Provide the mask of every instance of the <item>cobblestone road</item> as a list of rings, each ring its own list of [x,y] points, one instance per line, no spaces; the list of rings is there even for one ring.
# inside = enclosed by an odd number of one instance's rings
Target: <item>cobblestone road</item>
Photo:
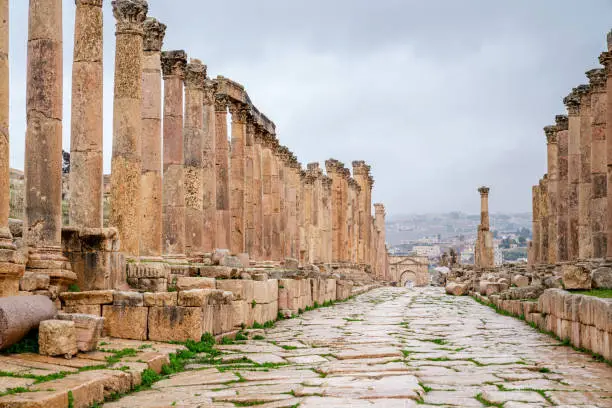
[[[216,407],[257,406],[261,408],[305,407],[382,407],[451,406],[470,407],[497,406],[507,408],[556,406],[561,407],[612,407],[612,367],[595,361],[589,355],[576,352],[514,318],[502,316],[466,297],[448,297],[435,288],[417,289],[381,288],[339,305],[306,313],[298,318],[281,322],[265,332],[265,339],[237,345],[220,346],[227,362],[245,357],[254,363],[214,366],[192,366],[192,370],[156,383],[153,389],[128,396],[104,407]]]

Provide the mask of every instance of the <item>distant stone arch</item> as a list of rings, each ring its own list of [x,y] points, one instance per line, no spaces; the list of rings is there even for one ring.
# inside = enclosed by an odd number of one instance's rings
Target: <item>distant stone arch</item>
[[[407,282],[410,281],[416,286],[418,283],[417,272],[412,270],[406,270],[401,273],[400,278],[400,286],[402,287],[406,286]]]
[[[430,279],[428,271],[428,259],[423,257],[411,256],[390,256],[390,276],[392,281],[398,286],[404,287],[408,281],[413,282],[413,286],[426,286],[430,284]]]

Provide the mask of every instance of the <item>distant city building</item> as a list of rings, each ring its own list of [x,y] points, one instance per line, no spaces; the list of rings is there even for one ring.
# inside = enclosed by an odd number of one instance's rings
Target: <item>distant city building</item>
[[[440,257],[441,253],[441,249],[440,246],[436,245],[433,245],[429,246],[414,246],[413,249],[414,252],[417,256],[430,258],[436,258]]]
[[[494,265],[497,266],[501,266],[503,263],[503,253],[501,249],[497,245],[494,249]]]

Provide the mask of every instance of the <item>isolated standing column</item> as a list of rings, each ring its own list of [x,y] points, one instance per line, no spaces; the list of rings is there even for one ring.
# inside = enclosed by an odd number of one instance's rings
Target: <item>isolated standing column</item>
[[[164,80],[164,114],[163,135],[164,139],[163,146],[164,157],[163,164],[164,171],[163,182],[163,235],[164,257],[170,260],[185,260],[185,202],[184,185],[183,105],[184,79],[187,56],[184,51],[179,50],[162,52],[162,65]]]
[[[144,24],[145,35],[144,40],[143,83],[142,124],[142,141],[141,214],[141,228],[144,233],[140,235],[140,255],[144,257],[161,258],[163,249],[162,240],[162,154],[161,150],[162,142],[162,87],[161,64],[161,50],[165,34],[166,26],[153,18],[148,18]]]
[[[103,145],[103,25],[102,0],[76,0],[76,10],[72,75],[72,95],[70,175],[70,223],[76,227],[101,228],[103,224],[103,159],[102,155]]]
[[[143,27],[149,6],[145,0],[117,0],[112,3],[114,15],[116,19],[116,43],[114,97],[114,125],[111,182],[111,206],[110,225],[117,228],[121,244],[121,250],[129,257],[139,257],[140,219],[141,175],[141,144],[142,124],[141,115],[142,105]]]

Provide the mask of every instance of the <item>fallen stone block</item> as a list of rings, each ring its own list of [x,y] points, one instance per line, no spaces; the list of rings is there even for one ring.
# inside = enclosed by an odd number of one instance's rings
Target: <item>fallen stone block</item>
[[[102,334],[104,326],[104,318],[97,316],[82,314],[73,314],[59,313],[57,318],[60,320],[70,321],[75,322],[77,345],[79,351],[84,352],[94,351],[97,349],[99,340]]]
[[[448,284],[445,289],[446,293],[451,295],[458,296],[462,296],[467,295],[468,291],[468,285],[466,284],[461,284],[453,282],[453,283]]]
[[[601,267],[594,270],[591,275],[592,284],[593,288],[602,289],[612,289],[612,268],[608,267]]]
[[[582,266],[578,265],[562,265],[562,277],[563,284],[565,289],[573,290],[578,289],[587,290],[591,289],[592,283],[590,271],[586,268]]]
[[[70,358],[77,354],[78,350],[75,324],[73,321],[53,320],[47,320],[40,323],[39,330],[39,352],[41,355],[54,356],[64,356]]]
[[[498,283],[489,283],[486,288],[486,293],[484,294],[488,297],[492,295],[500,293],[502,290],[502,284]]]
[[[116,306],[141,307],[144,306],[144,296],[142,293],[134,292],[115,292],[113,299],[113,305]]]
[[[186,307],[200,307],[204,306],[208,304],[208,298],[213,291],[209,289],[193,289],[179,292],[178,297],[178,305]]]
[[[73,314],[82,314],[98,316],[102,316],[102,305],[74,305],[72,306],[65,306],[62,310],[66,313]]]
[[[20,341],[28,332],[39,327],[40,322],[52,319],[56,316],[57,312],[55,305],[48,297],[32,295],[34,296],[20,296],[0,298],[0,350],[8,347]]]
[[[521,275],[514,275],[512,279],[512,284],[520,288],[529,286],[529,279],[527,276]]]

